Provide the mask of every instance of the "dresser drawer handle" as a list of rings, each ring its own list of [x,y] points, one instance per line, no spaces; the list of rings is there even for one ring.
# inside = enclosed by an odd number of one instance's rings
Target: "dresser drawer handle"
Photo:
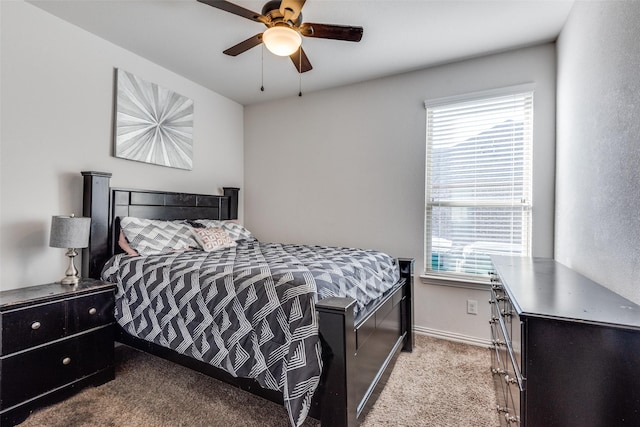
[[[69,365],[71,362],[71,358],[67,357],[65,357],[62,361],[63,365]]]
[[[31,328],[32,330],[36,330],[40,328],[41,327],[41,323],[37,321],[36,321],[31,324]]]
[[[516,384],[518,383],[517,379],[513,377],[509,377],[507,374],[505,377],[505,382],[508,384]]]
[[[93,307],[89,309],[88,313],[91,315],[95,315],[97,313],[97,309]]]
[[[512,416],[507,413],[506,415],[505,413],[505,419],[508,425],[514,424],[518,424],[519,426],[519,420],[517,417],[513,416]]]
[[[492,366],[491,371],[492,375],[506,375],[507,373],[506,371],[500,368],[493,368]]]

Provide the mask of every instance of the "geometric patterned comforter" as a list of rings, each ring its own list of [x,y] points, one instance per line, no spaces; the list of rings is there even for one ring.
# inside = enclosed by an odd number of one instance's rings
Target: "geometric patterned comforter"
[[[399,272],[396,261],[386,254],[367,250],[270,243],[261,243],[256,240],[243,240],[235,247],[212,252],[194,251],[145,256],[116,255],[104,267],[102,279],[117,283],[115,314],[118,322],[130,335],[164,346],[222,369],[234,376],[254,379],[264,388],[282,392],[292,426],[296,427],[303,423],[307,415],[322,372],[321,348],[315,305],[316,300],[331,296],[349,296],[357,300],[356,313],[399,281]]]

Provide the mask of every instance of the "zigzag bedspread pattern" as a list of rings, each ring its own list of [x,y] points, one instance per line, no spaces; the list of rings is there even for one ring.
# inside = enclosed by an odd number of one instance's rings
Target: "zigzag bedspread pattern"
[[[262,387],[282,392],[292,426],[299,426],[304,422],[311,405],[311,400],[320,380],[322,362],[315,301],[330,296],[350,296],[357,300],[357,311],[392,287],[400,276],[394,259],[383,253],[358,249],[264,243],[254,241],[239,241],[237,247],[211,252],[193,251],[147,256],[115,256],[106,264],[102,279],[117,283],[116,302],[116,320],[128,333],[221,368],[235,376],[255,379]]]

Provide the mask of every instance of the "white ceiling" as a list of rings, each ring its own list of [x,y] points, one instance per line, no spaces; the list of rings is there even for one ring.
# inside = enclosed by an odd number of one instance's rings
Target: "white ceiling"
[[[308,0],[303,9],[303,22],[363,26],[365,31],[360,43],[304,38],[303,46],[314,69],[301,75],[303,93],[362,81],[462,59],[555,40],[568,16],[574,0],[421,0]],[[277,57],[264,50],[264,92],[260,92],[262,48],[256,47],[236,57],[224,55],[223,50],[264,30],[263,25],[211,7],[193,0],[32,0],[31,3],[63,19],[244,105],[298,94],[299,76],[289,58]],[[265,1],[237,0],[232,2],[259,13]]]

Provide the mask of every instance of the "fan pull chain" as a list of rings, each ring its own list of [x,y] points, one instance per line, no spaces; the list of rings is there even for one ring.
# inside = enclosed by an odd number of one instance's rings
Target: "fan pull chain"
[[[299,50],[299,70],[298,68],[299,74],[299,92],[298,96],[301,97],[302,95],[302,88],[301,81],[302,71],[301,67],[302,57],[302,48],[300,45]]]
[[[261,87],[260,89],[263,93],[264,91],[264,47],[265,49],[264,44],[262,44],[261,59]]]

